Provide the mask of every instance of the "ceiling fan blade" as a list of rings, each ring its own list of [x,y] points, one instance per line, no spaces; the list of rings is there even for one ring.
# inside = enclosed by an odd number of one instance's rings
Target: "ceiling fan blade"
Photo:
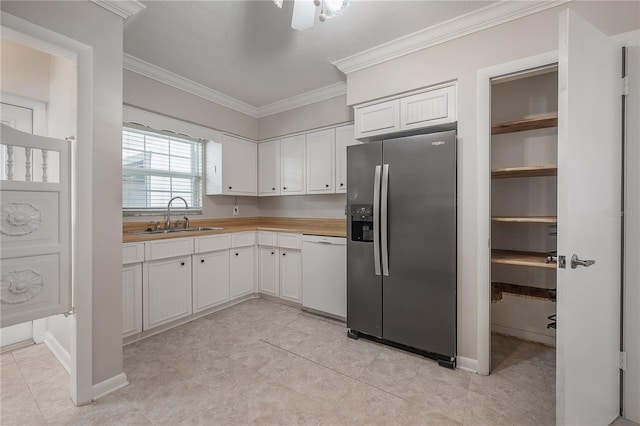
[[[291,25],[293,29],[300,30],[304,30],[312,27],[314,23],[316,7],[313,0],[294,0],[294,6]]]

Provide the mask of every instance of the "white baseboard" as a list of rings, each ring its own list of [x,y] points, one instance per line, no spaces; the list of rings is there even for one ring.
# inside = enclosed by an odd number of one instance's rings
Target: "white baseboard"
[[[497,333],[515,337],[523,340],[541,343],[548,346],[556,347],[556,337],[538,333],[537,332],[518,329],[503,326],[495,324],[492,324],[491,331]]]
[[[60,363],[67,372],[67,373],[71,374],[70,365],[70,355],[67,351],[51,333],[45,331],[44,343]]]
[[[474,359],[458,356],[456,358],[456,368],[473,373],[478,373],[478,360]]]
[[[93,399],[94,401],[116,391],[129,385],[126,374],[125,373],[121,373],[97,384],[93,385],[92,389],[93,391]]]

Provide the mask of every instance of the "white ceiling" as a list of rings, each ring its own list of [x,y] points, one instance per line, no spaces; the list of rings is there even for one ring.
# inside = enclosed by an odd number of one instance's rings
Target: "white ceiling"
[[[324,23],[316,22],[313,28],[303,31],[292,30],[290,24],[294,0],[285,0],[282,9],[277,8],[271,0],[253,1],[144,1],[146,8],[126,22],[124,36],[124,52],[130,55],[255,107],[259,107],[343,81],[345,77],[332,62],[400,37],[484,7],[493,2],[485,1],[398,1],[353,0],[343,15]]]

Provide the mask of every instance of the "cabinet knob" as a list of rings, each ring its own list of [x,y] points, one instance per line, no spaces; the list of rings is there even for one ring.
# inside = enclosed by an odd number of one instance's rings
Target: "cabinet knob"
[[[183,262],[180,262],[181,267],[182,266],[186,265],[185,264],[184,260]]]
[[[340,183],[341,188],[343,186],[345,185],[342,183]]]
[[[276,253],[272,251],[271,254],[272,255],[274,255]]]
[[[201,259],[201,261],[200,259],[201,263],[205,263],[205,259]]]
[[[232,188],[232,186],[229,186],[228,189],[231,190]]]
[[[235,255],[236,256],[238,256],[240,254],[236,252]]]
[[[284,256],[286,256],[286,253],[281,254]]]
[[[286,190],[287,188],[288,187],[283,187],[283,190]]]
[[[330,188],[328,187],[331,185],[327,184],[325,186],[326,188]]]
[[[275,191],[277,189],[274,187],[272,187],[272,191]]]

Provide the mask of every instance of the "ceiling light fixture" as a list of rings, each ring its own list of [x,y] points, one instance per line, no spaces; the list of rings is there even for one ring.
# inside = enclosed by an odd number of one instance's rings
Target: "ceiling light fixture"
[[[316,7],[320,6],[321,8],[319,19],[322,22],[341,15],[349,5],[349,0],[294,0],[294,5],[291,25],[293,29],[300,30],[304,30],[313,26],[316,11]],[[282,8],[283,0],[272,0],[277,7]]]

